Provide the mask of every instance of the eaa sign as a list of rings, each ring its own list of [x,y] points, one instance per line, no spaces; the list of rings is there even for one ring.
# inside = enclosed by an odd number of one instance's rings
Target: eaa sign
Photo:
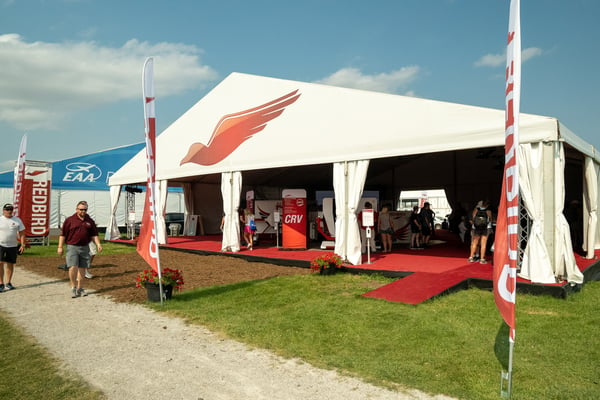
[[[33,161],[26,160],[25,165],[25,172],[20,194],[22,201],[19,216],[25,225],[27,237],[45,237],[49,236],[51,184],[52,170],[51,163],[47,162]]]

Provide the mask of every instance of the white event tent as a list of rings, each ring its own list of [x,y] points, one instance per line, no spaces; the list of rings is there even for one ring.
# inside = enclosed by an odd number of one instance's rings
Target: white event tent
[[[187,215],[203,215],[207,232],[220,224],[222,208],[226,217],[222,249],[239,250],[239,225],[237,210],[243,186],[280,188],[305,187],[334,190],[336,209],[336,232],[335,251],[354,265],[360,262],[360,240],[356,217],[357,207],[364,187],[383,189],[385,198],[396,199],[400,189],[444,188],[452,207],[472,207],[478,200],[487,198],[498,204],[504,153],[504,111],[431,100],[236,73],[232,73],[157,137],[156,178],[159,183],[158,207],[165,203],[167,186],[183,187]],[[563,279],[582,284],[583,276],[575,264],[568,223],[563,214],[565,200],[578,199],[583,203],[583,246],[589,258],[600,245],[600,236],[597,222],[598,184],[600,177],[600,157],[594,148],[577,137],[555,118],[520,114],[520,178],[523,208],[529,225],[520,275],[534,282],[548,283]],[[142,150],[111,177],[109,182],[117,203],[121,185],[142,184],[146,179],[145,154]],[[158,241],[165,242],[164,220],[163,225]],[[109,225],[106,238],[112,238]]]

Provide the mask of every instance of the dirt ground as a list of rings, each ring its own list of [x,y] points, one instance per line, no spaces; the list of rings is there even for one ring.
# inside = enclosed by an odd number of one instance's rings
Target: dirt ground
[[[304,268],[281,266],[257,262],[249,262],[240,258],[217,255],[206,256],[165,249],[161,249],[160,255],[161,267],[166,268],[174,268],[179,269],[183,272],[184,284],[182,290],[268,278],[278,276],[305,274],[311,273],[310,269]],[[145,269],[149,268],[146,262],[136,253],[109,255],[98,254],[95,258],[91,269],[92,279],[85,279],[83,287],[108,296],[118,302],[133,303],[141,303],[147,300],[146,290],[142,288],[136,288],[135,281],[139,273]],[[63,257],[30,257],[23,255],[18,258],[17,265],[30,271],[56,279],[63,279],[68,283],[68,273],[57,267],[65,262]],[[18,287],[19,278],[16,274],[12,282]]]

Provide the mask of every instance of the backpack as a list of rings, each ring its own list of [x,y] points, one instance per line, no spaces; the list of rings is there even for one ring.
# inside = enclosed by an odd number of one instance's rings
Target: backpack
[[[478,209],[473,219],[473,226],[477,229],[481,230],[487,228],[489,220],[488,216],[487,211],[486,209]]]

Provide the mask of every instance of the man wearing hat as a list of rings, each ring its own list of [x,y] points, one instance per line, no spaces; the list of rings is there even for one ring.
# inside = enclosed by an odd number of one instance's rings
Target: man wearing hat
[[[5,204],[3,207],[3,212],[0,218],[0,292],[15,289],[11,282],[18,253],[21,255],[25,248],[25,227],[21,219],[13,215],[13,204]],[[5,277],[5,269],[6,271],[6,280]]]

